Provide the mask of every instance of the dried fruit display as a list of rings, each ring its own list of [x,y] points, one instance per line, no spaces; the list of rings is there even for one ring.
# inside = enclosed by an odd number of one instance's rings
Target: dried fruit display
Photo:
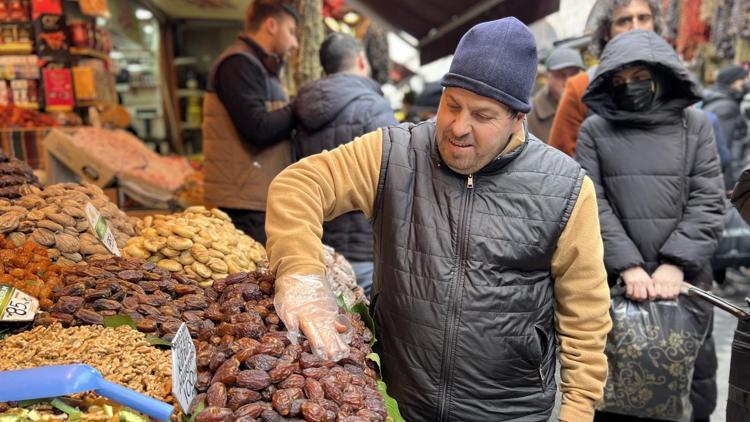
[[[150,345],[143,334],[128,327],[108,328],[97,326],[88,326],[64,328],[58,323],[48,327],[37,327],[29,331],[7,337],[0,344],[0,371],[31,368],[48,365],[83,363],[95,367],[106,379],[163,401],[173,401],[171,394],[171,352],[167,350],[160,350]]]
[[[21,245],[28,239],[47,248],[50,258],[60,264],[74,264],[92,258],[110,256],[109,252],[95,237],[86,218],[84,210],[86,203],[92,203],[107,220],[119,247],[124,247],[128,239],[135,234],[135,220],[128,217],[110,201],[99,187],[89,184],[64,183],[50,186],[43,189],[32,186],[24,190],[24,196],[14,200],[0,199],[0,234],[4,234],[17,245]]]
[[[369,301],[366,296],[364,290],[357,284],[356,275],[353,268],[343,255],[336,252],[331,246],[323,245],[324,259],[327,277],[330,284],[335,293],[342,295],[345,303],[350,307],[359,302],[369,305]]]
[[[68,397],[49,399],[41,401],[34,401],[26,407],[12,407],[7,403],[0,403],[0,420],[17,422],[34,421],[55,421],[78,420],[86,422],[98,422],[121,421],[142,422],[149,421],[148,417],[142,415],[133,410],[93,393],[83,393]],[[77,409],[78,413],[71,415],[65,412],[71,412],[71,409]]]
[[[51,325],[58,323],[68,326],[102,324],[106,316],[123,314],[131,317],[138,330],[171,340],[183,321],[194,336],[204,329],[214,327],[212,320],[204,318],[204,311],[208,306],[210,299],[196,282],[180,274],[174,274],[151,263],[140,260],[111,257],[106,259],[93,260],[87,265],[72,266],[63,268],[61,282],[52,292],[52,306],[45,312],[38,315],[35,321],[35,325]]]
[[[193,206],[181,213],[148,217],[137,223],[140,235],[130,239],[123,251],[125,256],[144,259],[155,263],[161,268],[174,272],[183,272],[190,278],[199,282],[202,287],[210,287],[214,281],[242,271],[253,271],[267,259],[262,245],[235,228],[228,216],[217,208],[209,210],[201,206]]]
[[[204,316],[214,322],[214,327],[201,331],[196,341],[199,374],[196,388],[200,391],[195,403],[202,401],[207,407],[196,417],[196,421],[235,420],[251,420],[255,418],[271,421],[282,421],[296,418],[311,421],[384,421],[387,415],[384,401],[377,390],[375,370],[366,357],[371,351],[369,343],[373,335],[364,325],[358,315],[347,315],[353,328],[350,343],[351,351],[348,357],[336,363],[313,356],[306,340],[301,344],[291,344],[274,309],[272,296],[274,280],[272,276],[259,273],[240,273],[218,281],[206,290],[206,297],[217,298],[204,310]]]
[[[55,119],[45,114],[38,111],[25,109],[11,104],[11,105],[0,106],[0,126],[5,128],[16,127],[24,127],[28,128],[37,127],[48,127],[57,126],[57,123]]]
[[[26,293],[39,299],[40,305],[44,310],[52,305],[52,291],[61,281],[61,267],[52,263],[45,248],[27,240],[22,246],[18,246],[11,240],[0,235],[0,284],[5,284],[18,288]]]
[[[21,190],[24,185],[28,185],[39,186],[40,184],[38,179],[31,168],[26,162],[13,158],[8,157],[4,152],[0,151],[0,197],[5,198],[13,199],[22,195]]]

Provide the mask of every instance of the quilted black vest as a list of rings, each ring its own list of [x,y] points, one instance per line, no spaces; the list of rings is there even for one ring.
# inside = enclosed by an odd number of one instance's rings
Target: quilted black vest
[[[382,358],[384,379],[407,421],[547,421],[554,404],[557,341],[554,326],[554,303],[551,261],[559,238],[574,207],[585,174],[575,161],[529,135],[524,145],[507,155],[498,158],[471,178],[454,173],[440,160],[435,143],[435,122],[384,129],[382,163],[373,224],[375,243],[375,282],[372,308],[378,337],[376,347]]]

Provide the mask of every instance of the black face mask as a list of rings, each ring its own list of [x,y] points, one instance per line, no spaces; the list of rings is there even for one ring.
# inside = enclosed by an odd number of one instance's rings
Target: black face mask
[[[622,109],[628,111],[637,112],[647,110],[652,104],[654,99],[655,91],[652,79],[644,80],[634,81],[613,87],[614,102]]]

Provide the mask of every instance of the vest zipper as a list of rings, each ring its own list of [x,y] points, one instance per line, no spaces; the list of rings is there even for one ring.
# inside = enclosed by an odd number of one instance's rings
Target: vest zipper
[[[439,405],[438,421],[448,421],[447,409],[449,404],[447,399],[451,396],[452,384],[452,378],[457,330],[456,325],[460,315],[459,303],[461,295],[457,294],[460,290],[464,280],[463,273],[468,247],[467,248],[469,231],[467,222],[469,218],[472,206],[474,179],[473,175],[469,175],[467,179],[467,190],[460,218],[460,224],[458,228],[458,241],[457,245],[458,255],[458,266],[454,283],[451,287],[448,299],[450,301],[448,313],[446,317],[445,341],[443,348],[443,359],[440,378]]]

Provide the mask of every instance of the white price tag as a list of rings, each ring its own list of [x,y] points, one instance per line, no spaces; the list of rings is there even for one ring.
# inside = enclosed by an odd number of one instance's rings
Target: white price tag
[[[105,247],[113,254],[117,256],[121,256],[119,249],[116,243],[116,240],[110,229],[106,220],[100,213],[91,203],[87,203],[85,207],[85,213],[96,238],[100,240]]]
[[[37,299],[11,286],[0,284],[0,321],[17,322],[30,321],[34,319],[35,315],[38,310],[39,306]]]
[[[172,394],[177,400],[185,415],[187,412],[196,394],[195,385],[197,378],[196,350],[189,332],[184,322],[180,327],[172,341]]]

